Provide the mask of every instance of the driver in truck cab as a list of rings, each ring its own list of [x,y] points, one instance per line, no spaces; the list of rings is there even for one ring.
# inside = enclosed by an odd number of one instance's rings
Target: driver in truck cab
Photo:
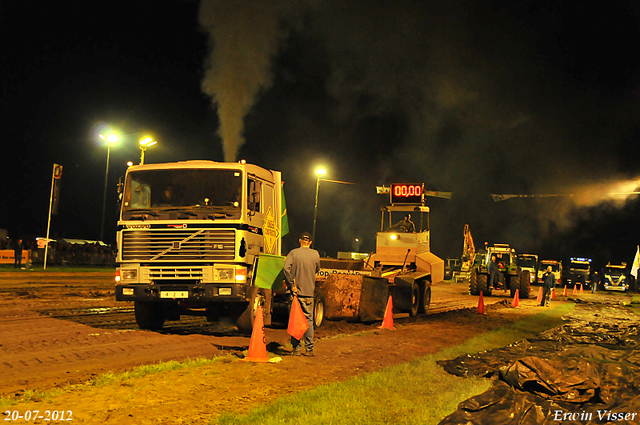
[[[411,221],[411,216],[410,214],[406,214],[403,220],[402,220],[393,226],[388,230],[393,231],[400,231],[406,233],[414,233],[416,232],[415,228],[415,224]]]

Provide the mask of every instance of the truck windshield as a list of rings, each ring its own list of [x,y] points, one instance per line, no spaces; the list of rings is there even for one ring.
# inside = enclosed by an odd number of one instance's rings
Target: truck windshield
[[[605,274],[612,275],[616,275],[623,274],[625,273],[625,269],[620,268],[606,267],[605,266],[604,272]]]
[[[571,263],[571,268],[578,270],[589,270],[590,264],[588,263]]]
[[[502,263],[506,266],[509,266],[511,263],[511,256],[508,254],[502,254],[495,252],[491,253],[491,255],[496,255],[496,262],[498,263]]]
[[[537,258],[532,256],[519,256],[517,262],[518,262],[518,266],[523,267],[528,267],[535,268],[537,264]]]
[[[541,269],[544,269],[545,272],[547,268],[550,265],[552,268],[552,272],[558,272],[559,270],[559,264],[547,264],[543,263]]]
[[[157,212],[168,211],[191,211],[193,215],[199,210],[211,212],[220,212],[229,216],[239,216],[242,200],[242,170],[216,169],[164,169],[162,170],[143,170],[130,172],[127,176],[122,202],[123,213],[144,210]]]

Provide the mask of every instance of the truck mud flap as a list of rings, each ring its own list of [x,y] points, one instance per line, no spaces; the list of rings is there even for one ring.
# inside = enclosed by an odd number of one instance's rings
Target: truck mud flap
[[[363,278],[359,312],[359,320],[364,322],[381,320],[384,318],[384,314],[388,300],[388,283],[387,279],[368,277],[369,276]]]
[[[330,320],[353,320],[370,321],[379,320],[383,318],[388,296],[388,280],[353,274],[333,274],[328,276],[326,280],[317,282],[316,290],[324,294],[325,298],[325,317]]]

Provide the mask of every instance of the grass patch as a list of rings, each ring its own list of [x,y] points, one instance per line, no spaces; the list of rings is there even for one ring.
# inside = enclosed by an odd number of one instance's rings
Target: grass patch
[[[517,322],[470,339],[460,345],[442,350],[437,353],[416,359],[409,363],[395,366],[341,383],[323,385],[311,390],[280,398],[271,404],[256,408],[245,414],[223,413],[214,423],[221,425],[261,423],[265,425],[302,423],[309,424],[436,424],[456,409],[460,402],[489,388],[492,381],[480,378],[461,378],[449,374],[436,364],[437,360],[453,358],[463,354],[498,348],[523,339],[536,336],[539,332],[563,324],[561,316],[573,310],[575,304],[565,304],[525,318]]]
[[[233,360],[231,355],[211,358],[205,358],[187,359],[181,362],[177,361],[170,361],[138,366],[130,371],[119,373],[108,372],[99,376],[95,377],[80,385],[70,385],[60,388],[43,391],[39,391],[27,390],[19,396],[0,395],[0,409],[27,402],[41,400],[90,387],[99,387],[122,384],[129,380],[146,376],[152,374],[173,371],[181,369],[195,368],[217,362],[227,362]]]

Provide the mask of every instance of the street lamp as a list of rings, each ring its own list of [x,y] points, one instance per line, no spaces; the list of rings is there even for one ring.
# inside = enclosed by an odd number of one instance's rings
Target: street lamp
[[[317,168],[315,172],[317,176],[317,180],[315,196],[315,203],[314,216],[312,236],[312,242],[316,243],[315,242],[316,227],[317,217],[318,204],[319,192],[320,176],[326,175],[327,171],[323,168],[319,167],[321,168]]]
[[[119,137],[114,133],[111,133],[106,136],[99,134],[99,138],[107,142],[107,155],[105,176],[105,180],[103,198],[102,218],[101,222],[100,237],[100,241],[103,241],[105,220],[106,204],[107,190],[110,153],[111,145],[115,144],[119,141]]]
[[[144,160],[145,152],[147,148],[156,144],[157,144],[157,141],[153,140],[151,137],[147,137],[139,141],[140,145],[141,154],[140,161],[140,165],[144,165]]]

